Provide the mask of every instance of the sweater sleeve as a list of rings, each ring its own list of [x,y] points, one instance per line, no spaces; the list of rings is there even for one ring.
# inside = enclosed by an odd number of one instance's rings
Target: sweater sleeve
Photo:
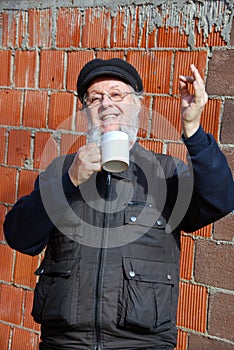
[[[193,176],[193,184],[194,188],[191,202],[182,224],[182,229],[187,232],[192,232],[219,219],[229,213],[234,209],[234,184],[232,174],[228,165],[226,158],[219,148],[214,138],[211,134],[206,134],[201,127],[192,137],[183,140],[186,146],[189,154],[189,159],[191,166],[191,173]]]
[[[6,216],[3,227],[6,240],[10,247],[26,254],[34,256],[40,253],[47,243],[50,235],[56,223],[66,211],[69,207],[68,203],[68,199],[71,194],[78,191],[78,190],[71,182],[67,172],[60,176],[53,162],[45,172],[41,173],[36,180],[33,191],[28,195],[20,198]]]

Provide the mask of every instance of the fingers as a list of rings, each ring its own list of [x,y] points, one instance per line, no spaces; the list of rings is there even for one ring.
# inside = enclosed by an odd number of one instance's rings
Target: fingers
[[[180,82],[181,83],[185,83],[185,84],[189,83],[192,84],[193,83],[195,79],[193,77],[189,76],[179,76]]]
[[[184,97],[189,95],[188,84],[192,84],[194,88],[194,92],[195,102],[199,102],[199,99],[203,99],[206,103],[207,99],[207,94],[205,90],[205,87],[204,82],[198,70],[195,66],[194,64],[191,64],[190,68],[192,75],[193,76],[185,76],[181,75],[179,78],[179,88],[181,93],[181,97]]]
[[[194,81],[196,81],[198,85],[200,85],[204,87],[204,83],[202,78],[198,70],[193,63],[192,65],[191,63],[190,69],[193,75]]]
[[[95,143],[91,143],[81,147],[78,151],[68,171],[68,173],[72,182],[77,186],[88,180],[93,173],[101,170],[101,157],[100,148]]]
[[[80,148],[77,154],[77,157],[80,162],[93,163],[99,163],[101,160],[100,148],[94,143],[90,143]]]
[[[188,137],[195,133],[199,126],[201,121],[201,115],[207,102],[208,98],[205,88],[204,82],[197,68],[193,63],[190,67],[191,72],[191,76],[187,76],[181,75],[179,78],[180,89],[181,95],[181,113],[183,126],[184,136]],[[189,92],[189,83],[194,87],[194,93]]]
[[[189,94],[188,84],[193,84],[195,80],[194,77],[189,76],[185,76],[181,75],[179,77],[179,88],[181,96],[181,97],[185,97],[189,95],[190,93]]]
[[[181,97],[185,97],[189,95],[188,84],[189,77],[181,76],[179,78],[179,88],[181,96]]]
[[[192,73],[193,76],[186,76],[180,75],[179,78],[180,85],[182,88],[188,85],[189,84],[193,84],[194,86],[195,87],[197,86],[201,88],[204,88],[204,83],[202,78],[198,70],[193,63],[192,65],[191,63],[190,69]],[[195,83],[197,84],[194,85],[194,83]]]

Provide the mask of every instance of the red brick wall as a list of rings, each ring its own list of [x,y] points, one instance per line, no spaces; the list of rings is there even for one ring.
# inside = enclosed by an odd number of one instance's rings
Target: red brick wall
[[[122,7],[115,7],[115,11],[99,7],[95,11],[91,8],[51,7],[37,9],[24,6],[24,10],[3,9],[0,14],[0,145],[0,294],[0,350],[36,350],[39,337],[39,328],[30,317],[34,285],[36,280],[34,273],[41,256],[32,258],[11,250],[5,242],[2,227],[5,214],[19,197],[31,191],[36,176],[56,155],[74,150],[86,141],[82,133],[85,129],[85,124],[80,114],[75,92],[77,75],[84,63],[95,57],[103,58],[120,57],[135,65],[142,76],[146,93],[144,99],[145,111],[142,115],[139,136],[144,147],[157,151],[184,157],[184,149],[178,140],[180,129],[178,74],[188,74],[190,64],[195,63],[206,81],[209,100],[202,118],[205,131],[212,132],[224,151],[234,173],[234,125],[233,118],[234,96],[234,30],[228,42],[222,38],[222,27],[213,26],[206,39],[196,20],[194,30],[194,46],[188,35],[174,26],[166,28],[164,20],[161,26],[153,26],[149,17],[140,22],[144,8],[140,6],[129,7],[127,18]],[[177,322],[179,329],[178,350],[231,350],[234,346],[234,316],[233,241],[234,225],[233,214],[229,214],[226,218],[192,234],[182,234],[181,289]],[[160,115],[165,128],[162,132],[158,130]],[[63,130],[54,132],[58,127]]]

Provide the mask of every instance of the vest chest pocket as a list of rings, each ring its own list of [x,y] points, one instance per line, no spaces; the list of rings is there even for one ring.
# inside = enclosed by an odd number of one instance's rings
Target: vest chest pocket
[[[78,320],[78,291],[79,287],[78,283],[79,277],[79,260],[77,259],[60,262],[46,267],[40,267],[36,270],[35,274],[40,276],[34,292],[34,300],[33,304],[32,315],[37,323],[45,323],[49,325],[66,326],[71,326],[77,324]]]
[[[125,224],[128,224],[136,226],[141,226],[149,228],[153,227],[157,229],[165,229],[166,225],[166,221],[163,216],[159,213],[155,207],[147,205],[146,204],[145,202],[130,202],[130,204],[125,209],[124,216]]]
[[[126,328],[134,332],[150,333],[154,333],[166,330],[171,327],[173,304],[174,299],[172,295],[174,286],[178,284],[179,274],[174,264],[170,263],[159,262],[132,258],[123,258],[123,285],[120,293],[118,307],[118,318],[117,323],[119,327]]]

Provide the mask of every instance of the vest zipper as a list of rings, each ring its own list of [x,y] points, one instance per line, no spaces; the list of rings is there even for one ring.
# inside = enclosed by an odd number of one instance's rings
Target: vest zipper
[[[98,267],[96,285],[96,289],[95,312],[95,321],[96,341],[95,350],[101,350],[100,339],[100,334],[101,330],[100,325],[100,298],[102,291],[103,273],[104,267],[104,263],[106,252],[105,244],[107,236],[107,232],[106,227],[108,230],[108,208],[109,204],[108,202],[110,194],[111,177],[111,173],[107,173],[107,176],[105,184],[105,206],[103,224],[103,232],[101,244],[101,248],[99,248]]]

